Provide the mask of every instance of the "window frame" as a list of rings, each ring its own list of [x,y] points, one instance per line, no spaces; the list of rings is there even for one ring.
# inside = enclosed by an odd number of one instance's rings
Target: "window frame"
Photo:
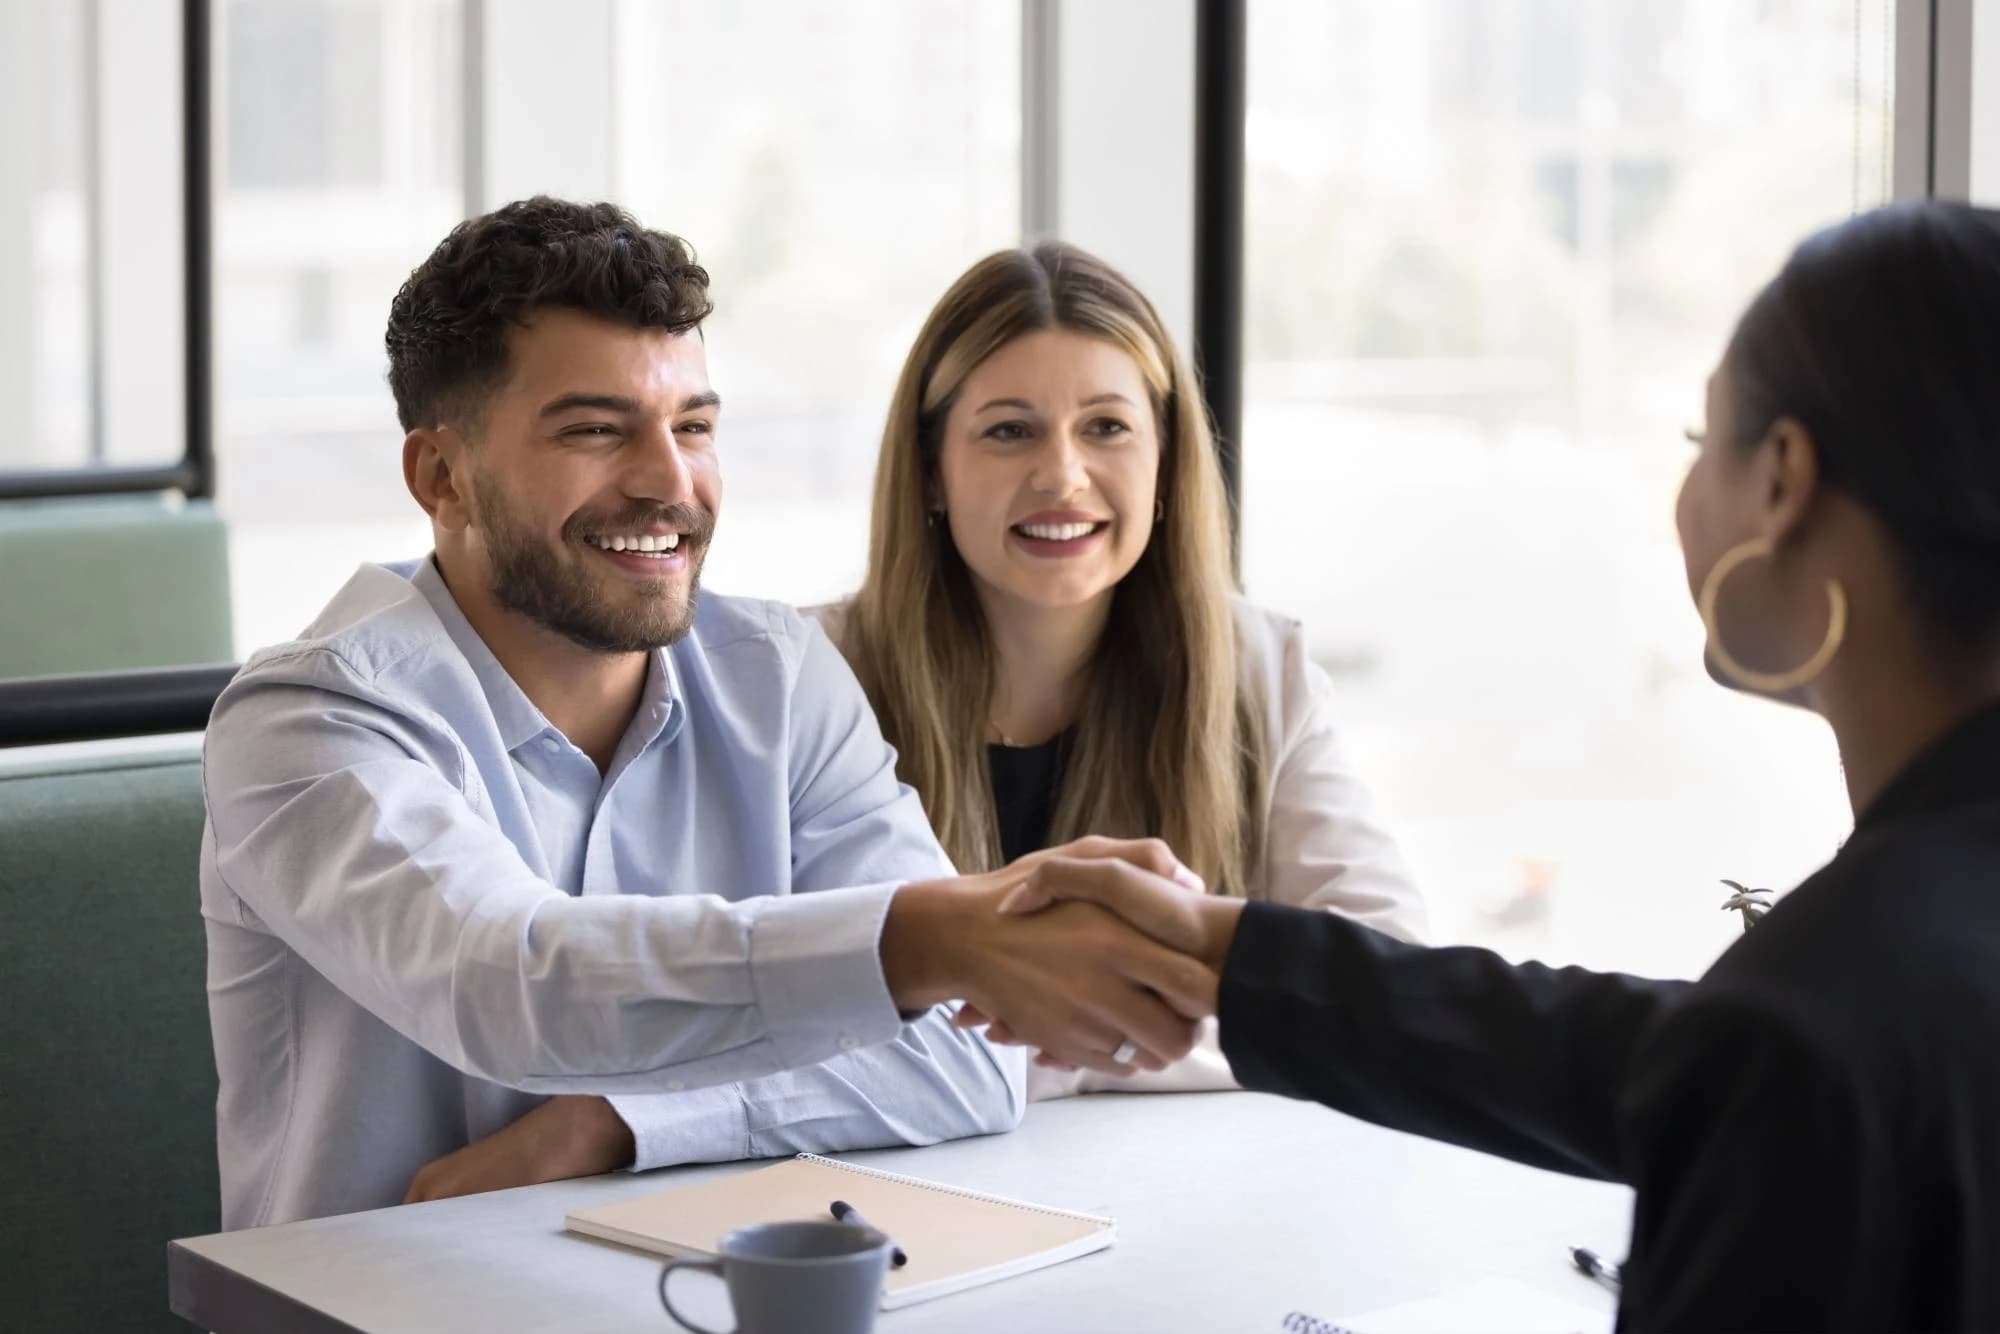
[[[179,461],[160,465],[0,470],[0,501],[176,491],[189,499],[211,499],[214,494],[212,347],[212,199],[211,68],[212,0],[181,0],[182,77],[181,98],[183,239],[184,449]],[[86,191],[89,264],[100,265],[102,183],[91,181]],[[92,309],[92,342],[101,344],[100,310]],[[91,393],[101,391],[102,366],[93,364]]]
[[[1192,357],[1209,414],[1228,503],[1233,569],[1241,580],[1241,436],[1243,407],[1246,232],[1246,180],[1248,0],[1197,0],[1195,21],[1194,232],[1195,311]]]
[[[1240,553],[1248,0],[1192,0],[1190,89],[1158,85],[1142,115],[1167,116],[1189,106],[1187,226],[1193,301],[1191,349],[1211,419],[1230,501],[1233,548]],[[185,450],[175,464],[0,471],[0,500],[176,491],[191,499],[213,498],[216,483],[213,443],[213,135],[212,126],[213,0],[181,0],[184,242]],[[1894,198],[1966,198],[1971,174],[1975,74],[2000,81],[2000,69],[1983,68],[1972,41],[1973,0],[1894,0],[1896,86],[1892,115]],[[213,699],[190,701],[186,686],[162,692],[159,672],[132,672],[0,682],[0,747],[198,726]],[[1061,150],[1081,113],[1059,96],[1066,43],[1079,40],[1065,22],[1066,0],[1022,0],[1022,235],[1029,240],[1059,231],[1065,217]],[[465,0],[465,193],[468,213],[483,206],[492,175],[483,103],[487,80],[483,49],[490,22],[484,0]],[[51,686],[75,681],[80,708],[49,709]],[[227,672],[203,668],[194,690],[219,690]],[[1087,236],[1119,263],[1117,247]],[[1090,68],[1081,49],[1074,67]]]

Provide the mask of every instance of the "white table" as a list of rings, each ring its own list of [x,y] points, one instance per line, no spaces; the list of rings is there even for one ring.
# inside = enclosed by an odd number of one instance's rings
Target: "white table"
[[[881,1316],[881,1334],[943,1334],[947,1331],[1275,1331],[1294,1308],[1328,1318],[1445,1292],[1490,1275],[1508,1276],[1611,1316],[1611,1296],[1567,1268],[1567,1246],[1584,1245],[1621,1257],[1629,1234],[1629,1190],[1562,1177],[1372,1127],[1318,1107],[1247,1093],[1089,1097],[1034,1105],[1016,1133],[922,1148],[841,1156],[938,1181],[1117,1217],[1118,1241],[1109,1251]],[[179,1241],[170,1246],[172,1310],[219,1334],[279,1329],[447,1334],[499,1331],[659,1331],[672,1328],[654,1294],[659,1258],[562,1232],[566,1211],[751,1167],[737,1164],[587,1179]],[[718,1284],[696,1275],[675,1277],[675,1299],[720,1329],[730,1324]]]

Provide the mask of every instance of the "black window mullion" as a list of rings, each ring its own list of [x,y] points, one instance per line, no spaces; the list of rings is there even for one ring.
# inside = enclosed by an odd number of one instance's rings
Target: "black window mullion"
[[[1247,0],[1197,0],[1195,47],[1195,243],[1194,360],[1215,431],[1216,446],[1229,501],[1232,544],[1240,568],[1241,450],[1243,361],[1245,196],[1245,137],[1247,81]]]

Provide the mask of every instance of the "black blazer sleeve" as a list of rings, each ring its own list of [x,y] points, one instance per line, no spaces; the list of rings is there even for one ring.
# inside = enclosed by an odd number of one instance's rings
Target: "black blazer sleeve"
[[[1252,903],[1243,911],[1222,978],[1219,1003],[1220,1042],[1237,1080],[1246,1088],[1313,1100],[1378,1124],[1571,1174],[1609,1180],[1626,1179],[1616,1117],[1628,1060],[1644,1030],[1693,984],[1531,964],[1513,965],[1487,950],[1412,946],[1325,911]]]

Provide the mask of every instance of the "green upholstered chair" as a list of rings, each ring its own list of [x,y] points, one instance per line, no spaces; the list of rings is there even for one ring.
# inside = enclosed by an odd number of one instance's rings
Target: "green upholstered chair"
[[[0,1131],[0,1326],[41,1331],[188,1330],[167,1308],[166,1249],[169,1239],[217,1231],[219,1214],[214,1129],[216,1082],[205,1000],[205,949],[198,902],[198,853],[203,817],[198,753],[192,741],[176,738],[119,746],[117,754],[48,759],[77,748],[0,752]]]
[[[207,502],[152,495],[0,501],[0,647],[0,677],[37,676],[234,661],[225,536],[222,521]]]

